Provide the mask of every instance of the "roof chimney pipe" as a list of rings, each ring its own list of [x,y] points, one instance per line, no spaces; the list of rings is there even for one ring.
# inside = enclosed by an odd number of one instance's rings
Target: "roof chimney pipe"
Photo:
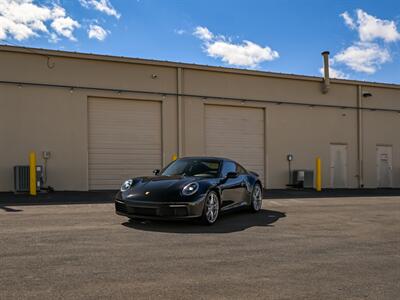
[[[322,91],[325,95],[329,90],[330,86],[329,67],[329,51],[325,51],[321,53],[323,57],[324,75],[323,82]]]

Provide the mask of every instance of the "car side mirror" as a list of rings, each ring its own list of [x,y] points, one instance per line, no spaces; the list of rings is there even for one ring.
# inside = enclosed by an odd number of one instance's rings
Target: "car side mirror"
[[[158,175],[160,172],[160,170],[158,169],[154,169],[153,172],[154,175]]]
[[[226,178],[229,178],[227,179],[232,178],[237,178],[238,177],[238,173],[236,172],[228,172],[226,176]]]

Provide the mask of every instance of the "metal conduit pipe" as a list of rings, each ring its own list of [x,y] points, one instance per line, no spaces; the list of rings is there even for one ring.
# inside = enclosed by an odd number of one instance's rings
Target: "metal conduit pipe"
[[[183,72],[182,68],[177,68],[177,104],[178,124],[178,157],[182,157],[183,155],[183,127],[184,129],[183,122],[183,104],[182,93],[183,89],[182,84]]]
[[[362,99],[362,89],[361,85],[357,85],[357,108],[358,106],[357,113],[357,135],[358,141],[357,139],[358,153],[358,182],[359,188],[363,188],[364,186],[363,171],[363,117],[363,113],[362,108],[363,110]]]

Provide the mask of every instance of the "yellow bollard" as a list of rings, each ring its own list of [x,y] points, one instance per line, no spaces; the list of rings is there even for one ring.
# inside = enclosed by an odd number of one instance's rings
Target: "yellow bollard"
[[[172,161],[173,161],[177,160],[177,156],[178,155],[174,154],[172,156]]]
[[[317,156],[316,163],[316,191],[320,192],[321,190],[322,192],[322,181],[321,164],[321,159],[318,157]]]
[[[30,181],[30,195],[35,196],[37,195],[36,184],[36,156],[35,152],[31,152],[29,155],[29,159]]]

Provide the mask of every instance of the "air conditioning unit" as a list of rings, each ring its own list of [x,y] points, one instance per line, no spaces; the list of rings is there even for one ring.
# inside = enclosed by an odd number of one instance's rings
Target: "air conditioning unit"
[[[294,170],[292,174],[292,185],[298,188],[313,188],[314,182],[314,172],[311,170]]]
[[[29,166],[14,166],[14,191],[17,192],[29,192],[30,188],[30,170]],[[36,167],[36,187],[37,191],[40,191],[43,187],[43,166],[39,165],[37,166]]]

